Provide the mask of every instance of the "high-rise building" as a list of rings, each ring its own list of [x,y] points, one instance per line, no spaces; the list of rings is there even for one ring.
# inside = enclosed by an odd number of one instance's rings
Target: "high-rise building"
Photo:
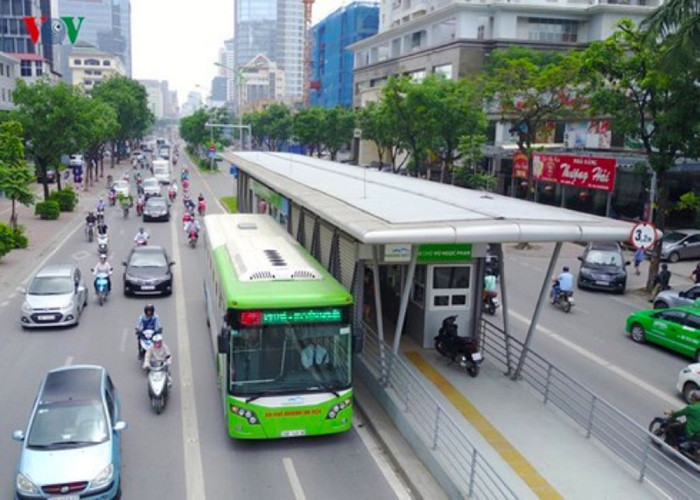
[[[235,67],[239,68],[251,61],[261,53],[284,70],[287,83],[285,97],[296,99],[302,98],[303,74],[304,7],[302,0],[234,0],[234,53]]]
[[[312,51],[312,77],[311,104],[330,108],[339,105],[351,108],[353,95],[353,53],[346,48],[352,44],[376,34],[378,29],[379,11],[379,4],[375,2],[363,2],[359,1],[340,8],[315,25],[312,29],[313,46]]]
[[[106,52],[102,52],[91,46],[74,46],[70,55],[68,64],[69,70],[69,80],[74,85],[79,85],[87,94],[91,93],[92,89],[106,79],[112,76],[117,75],[125,76],[125,71],[121,59],[112,53]]]
[[[235,75],[234,70],[236,62],[235,61],[235,39],[231,38],[231,39],[224,41],[224,54],[222,62],[223,67],[221,68],[220,75],[226,77],[227,83],[227,94],[226,101],[230,103],[234,102],[236,93],[235,83]]]
[[[116,54],[121,60],[129,78],[132,74],[131,35],[131,11],[130,0],[58,0],[58,12],[60,16],[84,17],[84,19],[77,39],[83,44],[89,44],[101,51]],[[72,48],[69,44],[62,44],[60,49],[63,55],[61,63],[64,70],[67,65],[67,60]]]

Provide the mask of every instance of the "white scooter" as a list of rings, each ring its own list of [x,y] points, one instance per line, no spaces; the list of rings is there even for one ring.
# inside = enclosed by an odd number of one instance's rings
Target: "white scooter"
[[[168,356],[165,361],[152,360],[150,364],[148,374],[148,393],[151,401],[151,405],[157,414],[161,413],[165,407],[169,394],[169,383],[168,362],[171,356]]]
[[[108,235],[102,235],[98,233],[98,240],[97,238],[98,246],[98,254],[102,254],[107,255],[108,253]]]
[[[138,353],[138,360],[143,361],[146,351],[150,350],[153,344],[152,339],[153,334],[154,336],[155,331],[150,329],[142,331],[136,328],[137,341]]]

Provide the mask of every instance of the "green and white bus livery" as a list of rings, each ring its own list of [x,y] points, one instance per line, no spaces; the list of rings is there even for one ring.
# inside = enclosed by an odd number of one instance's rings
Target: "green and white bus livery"
[[[337,433],[348,430],[352,423],[352,295],[272,218],[266,215],[240,214],[217,215],[204,217],[204,231],[208,270],[204,286],[208,322],[217,359],[219,380],[229,435],[238,439],[263,439]]]

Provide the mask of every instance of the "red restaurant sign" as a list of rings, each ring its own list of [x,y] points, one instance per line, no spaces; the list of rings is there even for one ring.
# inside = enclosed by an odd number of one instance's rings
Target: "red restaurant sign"
[[[553,182],[574,187],[596,189],[607,191],[612,191],[614,187],[617,161],[613,158],[591,157],[534,153],[533,158],[533,176],[536,181]]]
[[[513,158],[513,173],[514,177],[527,179],[529,177],[528,172],[528,163],[527,156],[519,151],[514,153]]]

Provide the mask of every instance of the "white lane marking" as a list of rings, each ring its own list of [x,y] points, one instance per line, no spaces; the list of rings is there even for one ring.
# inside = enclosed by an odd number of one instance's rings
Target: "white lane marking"
[[[622,299],[618,297],[617,297],[612,296],[608,298],[614,301],[626,306],[636,311],[640,309],[641,308],[645,308],[645,306],[640,306],[639,304],[635,304],[625,299]]]
[[[353,426],[363,442],[366,448],[372,457],[389,485],[392,489],[399,500],[409,500],[412,498],[407,489],[395,471],[386,455],[384,451],[371,435],[366,425],[360,426],[357,425],[358,416],[356,411],[353,417]]]
[[[4,307],[8,305],[9,305],[10,302],[9,301],[5,301],[1,303],[0,302],[0,307]]]
[[[129,331],[129,328],[124,328],[122,332],[122,334],[120,342],[120,352],[124,352],[126,351],[126,347],[127,339]]]
[[[175,361],[179,367],[181,395],[181,408],[186,486],[186,499],[191,500],[198,500],[206,498],[198,428],[197,412],[194,391],[192,360],[190,356],[189,333],[187,327],[187,309],[184,296],[185,291],[181,269],[174,273],[173,282],[176,305],[176,324],[178,343],[178,357]],[[182,263],[177,235],[178,231],[178,225],[173,217],[170,222],[173,260]]]
[[[293,491],[294,497],[297,500],[305,500],[306,498],[304,493],[299,479],[294,466],[292,459],[288,457],[283,458],[283,464]]]
[[[73,363],[74,359],[74,357],[72,356],[68,356],[65,361],[64,366],[69,366]]]
[[[90,257],[92,254],[89,252],[85,250],[81,250],[72,254],[72,258],[76,260],[83,260]]]
[[[675,407],[677,407],[679,403],[678,399],[671,397],[666,393],[650,384],[642,381],[636,376],[613,364],[569,340],[557,334],[546,327],[538,326],[537,330],[560,343],[575,352],[587,358],[597,364],[609,370],[627,381],[652,394]],[[512,310],[510,312],[511,316],[525,324],[529,325],[532,320]]]

